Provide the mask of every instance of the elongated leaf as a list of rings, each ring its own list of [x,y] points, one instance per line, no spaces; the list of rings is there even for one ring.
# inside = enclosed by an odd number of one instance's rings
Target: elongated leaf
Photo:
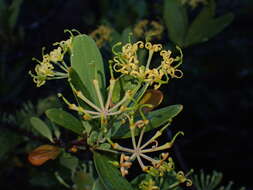
[[[93,185],[92,190],[106,190],[104,186],[101,182],[101,180],[97,179]]]
[[[96,44],[92,38],[86,35],[79,35],[73,38],[73,45],[71,59],[71,65],[75,70],[79,76],[84,85],[87,89],[93,100],[96,105],[100,105],[99,104],[97,97],[96,92],[93,85],[93,80],[98,80],[99,85],[100,89],[104,90],[105,88],[105,80],[104,67],[102,57],[96,45]],[[104,93],[103,90],[102,93]]]
[[[43,136],[47,138],[52,142],[53,142],[52,132],[51,131],[47,125],[40,119],[37,117],[32,117],[30,120],[33,127]]]
[[[140,101],[140,104],[148,104],[153,106],[151,107],[145,107],[142,109],[144,113],[150,112],[152,110],[158,106],[159,106],[163,99],[163,94],[160,90],[148,89],[145,93]]]
[[[70,68],[69,73],[69,80],[70,82],[76,90],[78,90],[82,92],[84,96],[90,100],[92,99],[90,94],[88,90],[84,85],[81,80],[81,79],[78,74],[75,70],[76,69]],[[81,100],[78,99],[78,103],[83,107],[86,107],[85,103]]]
[[[234,16],[230,13],[225,15],[218,18],[213,18],[215,14],[215,2],[216,1],[212,0],[203,8],[199,14],[195,19],[191,25],[187,34],[185,42],[186,46],[190,46],[195,44],[200,43],[207,41],[211,38],[213,37],[220,32],[227,26],[232,22]]]
[[[207,39],[209,39],[213,37],[219,33],[223,30],[229,25],[230,25],[234,18],[234,14],[230,13],[228,13],[224,15],[210,21],[210,28],[207,33],[206,35]]]
[[[64,152],[61,156],[60,159],[60,161],[61,165],[62,165],[67,168],[71,170],[73,172],[75,171],[78,165],[79,160],[74,156],[73,156],[69,153]]]
[[[52,122],[57,124],[78,134],[80,135],[83,134],[84,128],[82,124],[79,120],[69,113],[59,109],[53,108],[46,111],[47,118],[48,117]]]
[[[29,152],[28,159],[29,161],[32,165],[39,166],[43,164],[49,160],[51,159],[54,160],[60,153],[60,148],[56,146],[50,145],[42,145],[38,147],[30,153]]]
[[[0,0],[0,16],[2,16],[2,12],[5,8],[6,10],[6,5],[4,1],[5,0]]]
[[[111,34],[111,39],[109,41],[109,45],[112,47],[117,43],[121,41],[121,34],[115,30],[113,30]]]
[[[160,109],[150,112],[147,115],[148,120],[149,118],[150,123],[146,128],[145,132],[146,132],[159,127],[166,123],[172,119],[182,111],[183,107],[182,105],[173,105],[171,106],[170,106]],[[120,127],[119,128],[119,129],[115,135],[112,137],[116,139],[119,138],[127,138],[131,137],[131,136],[128,125],[124,125]],[[136,130],[136,135],[138,135],[140,131],[141,130]],[[120,121],[119,123],[114,124],[116,125],[120,125]],[[119,126],[114,126],[117,127]]]
[[[185,46],[184,45],[184,39],[187,31],[188,25],[188,19],[185,6],[182,5],[180,1],[181,0],[165,0],[164,3],[164,17],[165,23],[167,27],[169,35],[169,39],[177,45],[178,45],[181,47]]]
[[[23,143],[23,138],[22,136],[12,132],[3,128],[1,128],[0,139],[0,162],[1,162],[6,159],[7,159],[10,154],[11,151],[12,153],[14,149],[15,151],[15,147],[17,147],[22,141]]]
[[[189,46],[194,44],[203,42],[205,39],[205,28],[208,27],[209,27],[208,24],[214,15],[215,13],[215,4],[214,0],[211,0],[201,11],[196,17],[192,23],[187,34],[186,41],[186,46]]]
[[[98,173],[100,179],[103,184],[107,190],[133,190],[132,186],[131,185],[126,179],[121,176],[119,170],[114,166],[110,163],[110,159],[108,157],[97,152],[94,152],[93,156],[96,169]]]
[[[73,183],[74,181],[76,188],[74,189],[79,190],[91,190],[93,186],[94,182],[94,180],[91,175],[90,173],[86,173],[83,171],[76,171],[73,178]]]
[[[18,16],[19,16],[20,8],[22,4],[23,0],[14,0],[11,5],[10,7],[11,15],[9,19],[9,25],[12,30],[13,30],[17,22]]]
[[[125,94],[128,90],[133,90],[138,84],[138,80],[135,78],[129,75],[124,75],[121,77],[116,81],[112,96],[112,101],[113,103],[117,103]]]

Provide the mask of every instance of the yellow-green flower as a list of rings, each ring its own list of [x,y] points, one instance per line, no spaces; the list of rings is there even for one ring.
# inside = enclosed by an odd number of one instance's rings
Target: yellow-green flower
[[[150,21],[145,19],[138,22],[135,26],[133,30],[134,35],[138,38],[145,36],[148,41],[152,38],[155,38],[160,39],[164,30],[164,28],[159,22],[155,21]]]
[[[33,80],[36,84],[38,88],[44,84],[45,84],[46,80],[58,79],[67,78],[68,76],[68,68],[63,59],[65,54],[69,49],[67,46],[69,46],[71,41],[72,40],[66,40],[68,41],[64,41],[57,43],[53,44],[55,45],[59,45],[58,47],[53,50],[48,54],[44,54],[44,47],[42,50],[42,61],[39,60],[35,58],[32,59],[38,62],[38,63],[35,67],[35,74],[33,74],[30,70],[29,73],[33,78]],[[54,70],[54,65],[58,66],[63,72],[58,71]]]
[[[112,29],[107,26],[103,25],[100,25],[97,29],[90,33],[90,35],[95,41],[98,47],[101,48],[106,42],[110,40],[110,36],[111,36]]]
[[[128,43],[121,47],[121,52],[117,52],[113,51],[115,55],[113,59],[113,67],[115,71],[126,75],[130,75],[138,79],[143,82],[149,83],[150,85],[154,85],[154,88],[157,89],[163,84],[167,83],[170,78],[180,78],[184,75],[181,70],[177,69],[182,62],[182,55],[181,49],[177,47],[181,54],[181,56],[175,58],[171,57],[171,51],[163,50],[162,45],[160,44],[153,44],[149,42],[145,42],[139,41],[135,43]],[[149,68],[153,66],[151,66],[152,58],[155,53],[159,53],[162,59],[161,63],[158,67],[154,68]],[[148,58],[146,63],[141,63],[138,57],[138,49],[143,49],[148,51]],[[179,62],[179,63],[175,65],[175,62]],[[119,43],[114,46],[120,45]]]
[[[51,57],[49,57],[50,61],[51,61],[55,63],[63,61],[64,54],[62,49],[63,48],[59,47],[50,52],[49,56]]]
[[[143,190],[159,190],[160,189],[157,185],[156,187],[155,181],[151,178],[149,178],[141,182],[141,184],[139,186],[140,189]]]

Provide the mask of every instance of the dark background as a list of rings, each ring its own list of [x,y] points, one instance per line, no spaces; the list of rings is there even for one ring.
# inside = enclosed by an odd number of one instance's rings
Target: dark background
[[[199,169],[203,168],[206,172],[214,170],[224,172],[224,182],[231,180],[235,181],[236,187],[245,186],[252,190],[253,184],[252,180],[253,160],[252,127],[253,91],[252,87],[253,77],[252,51],[253,47],[253,3],[249,0],[217,0],[217,16],[230,11],[236,15],[232,24],[214,38],[205,43],[193,46],[184,50],[184,63],[181,67],[185,76],[179,80],[175,80],[166,87],[161,87],[162,91],[166,94],[163,105],[178,104],[184,105],[184,111],[178,115],[173,124],[173,133],[181,130],[185,131],[185,136],[178,139],[176,146],[177,157],[182,159],[181,167]],[[17,27],[22,27],[24,31],[24,39],[18,43],[10,44],[10,40],[0,44],[2,53],[4,48],[8,47],[6,62],[9,70],[5,74],[8,80],[12,79],[14,82],[9,84],[11,90],[5,94],[1,94],[0,111],[11,113],[20,108],[21,104],[29,100],[35,102],[39,99],[51,94],[55,94],[55,88],[61,89],[62,83],[56,82],[50,85],[37,89],[27,73],[35,64],[31,61],[31,57],[41,57],[41,46],[49,47],[53,43],[67,38],[62,30],[75,28],[82,33],[89,33],[93,30],[106,18],[119,31],[129,24],[135,24],[138,15],[133,11],[134,7],[129,6],[128,0],[108,3],[104,1],[58,0],[26,0],[22,5]],[[162,12],[162,1],[156,0],[150,0],[147,4],[148,13],[143,17],[150,19],[160,19]],[[12,72],[18,63],[23,69],[21,75]],[[116,23],[116,15],[125,21]]]

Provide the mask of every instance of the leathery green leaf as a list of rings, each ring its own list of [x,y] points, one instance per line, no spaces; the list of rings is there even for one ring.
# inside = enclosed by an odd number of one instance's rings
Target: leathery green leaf
[[[84,35],[79,35],[73,38],[73,47],[71,53],[72,53],[71,58],[71,65],[75,70],[79,76],[84,85],[87,89],[93,100],[96,105],[99,105],[99,103],[95,89],[93,84],[93,80],[98,80],[99,87],[102,92],[102,94],[104,94],[105,84],[105,80],[104,67],[102,57],[99,50],[96,45],[95,41],[90,37],[86,35],[82,34]]]
[[[101,180],[97,179],[93,185],[92,190],[106,190],[104,186],[101,182]]]
[[[227,26],[232,22],[234,16],[230,13],[227,14],[217,18],[213,18],[215,15],[215,1],[211,0],[201,11],[196,17],[190,27],[185,40],[185,46],[190,46],[198,43],[202,43],[209,40],[209,39],[213,37],[220,32]]]
[[[30,120],[33,127],[43,136],[47,138],[52,142],[54,142],[53,139],[52,132],[46,124],[46,123],[42,121],[42,120],[37,117],[32,117]]]
[[[81,80],[77,72],[72,68],[70,68],[69,73],[69,81],[75,89],[82,92],[84,96],[90,100],[92,100],[91,96],[88,90],[84,85]],[[77,97],[78,102],[82,107],[86,107],[86,105],[83,101],[78,98]]]
[[[133,90],[138,84],[138,80],[135,78],[129,75],[124,75],[117,79],[117,80],[115,84],[112,96],[112,101],[113,103],[117,103],[125,94],[128,90]]]
[[[70,68],[69,71],[69,81],[73,86],[76,90],[80,90],[87,98],[91,98],[89,92],[82,82],[81,79],[78,74],[75,70],[76,69]]]
[[[84,128],[81,122],[71,114],[60,109],[53,108],[46,111],[47,118],[48,117],[52,122],[57,124],[78,134],[80,135],[83,134]]]
[[[228,13],[215,19],[211,20],[210,25],[211,26],[209,31],[207,31],[206,37],[209,39],[213,37],[219,33],[223,30],[232,22],[234,18],[234,14],[230,13]]]
[[[178,45],[181,47],[185,46],[184,45],[184,40],[188,27],[188,19],[186,10],[185,6],[183,6],[179,0],[165,0],[164,3],[164,12],[163,16],[164,16],[165,23],[167,27],[169,35],[169,39],[177,45]]]
[[[93,157],[96,169],[98,173],[99,177],[99,178],[104,186],[107,190],[133,190],[132,186],[131,185],[126,179],[121,176],[119,170],[109,162],[112,161],[106,156],[97,152],[93,152]]]
[[[145,132],[146,132],[159,127],[165,124],[171,120],[182,111],[183,107],[182,105],[173,105],[153,111],[148,113],[147,116],[150,122],[149,125],[146,126]],[[127,138],[131,137],[131,136],[128,125],[124,125],[119,127],[117,126],[113,126],[120,128],[113,136],[114,139],[123,138]],[[140,131],[140,129],[137,129],[136,132],[136,136],[139,135]],[[119,122],[114,125],[120,125],[120,122]]]

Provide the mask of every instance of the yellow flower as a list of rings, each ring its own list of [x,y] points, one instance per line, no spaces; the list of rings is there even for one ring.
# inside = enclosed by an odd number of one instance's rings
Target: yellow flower
[[[139,38],[146,36],[147,39],[149,39],[148,41],[153,37],[159,39],[161,38],[164,28],[161,24],[156,21],[141,20],[141,21],[136,24],[133,30],[134,35]]]
[[[50,61],[55,62],[53,63],[61,62],[63,59],[64,55],[62,51],[62,49],[63,48],[59,47],[50,52],[49,57],[50,55]]]
[[[186,183],[186,186],[189,186],[187,187],[192,186],[192,181],[185,176],[184,174],[185,173],[181,171],[179,172],[178,172],[176,176],[177,180],[181,183]]]
[[[35,70],[35,71],[37,75],[41,75],[42,77],[42,75],[47,76],[54,76],[53,68],[54,68],[52,64],[48,63],[43,63],[43,62],[40,64],[36,65]]]
[[[35,66],[35,76],[30,70],[29,73],[33,78],[33,80],[36,84],[38,88],[44,84],[45,84],[46,80],[57,79],[67,78],[68,76],[68,68],[63,59],[65,54],[69,49],[69,47],[68,47],[71,43],[71,42],[72,36],[71,39],[57,43],[52,44],[55,45],[59,45],[56,49],[52,50],[49,54],[44,54],[44,52],[45,48],[42,49],[42,61],[39,60],[35,58],[32,59],[40,63]],[[54,71],[54,70],[54,65],[56,65],[64,72]]]
[[[121,52],[115,52],[113,48],[113,52],[116,55],[113,59],[114,65],[113,67],[115,71],[123,74],[130,75],[138,79],[143,82],[149,83],[150,85],[154,85],[154,88],[157,89],[163,84],[167,83],[170,78],[180,78],[184,75],[181,70],[177,69],[182,62],[182,54],[181,50],[178,46],[177,48],[181,52],[181,56],[175,58],[171,57],[171,51],[163,50],[162,45],[160,44],[153,44],[149,42],[145,42],[139,41],[135,43],[128,43],[121,47]],[[162,59],[160,66],[151,69],[150,66],[152,59],[154,53],[159,53]],[[146,64],[141,63],[138,56],[138,49],[144,49],[148,51],[148,58]],[[115,44],[114,48],[119,45],[121,44]],[[175,62],[180,62],[176,65],[174,65]]]
[[[96,43],[99,48],[103,46],[105,43],[105,42],[110,40],[110,36],[112,31],[112,29],[107,26],[103,25],[100,25],[97,29],[90,33],[90,36],[94,39]]]
[[[150,179],[147,179],[141,182],[141,184],[139,186],[140,189],[143,190],[157,190],[161,189],[157,186],[156,186],[155,182],[152,178],[148,178]]]

